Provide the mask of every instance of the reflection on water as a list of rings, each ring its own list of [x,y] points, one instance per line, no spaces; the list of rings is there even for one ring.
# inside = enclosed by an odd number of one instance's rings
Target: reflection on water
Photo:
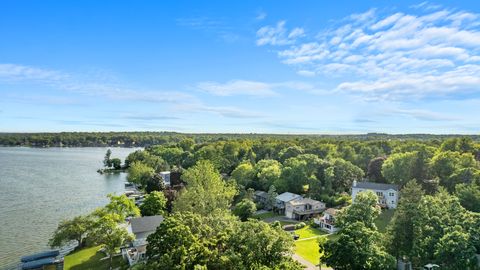
[[[8,268],[18,262],[20,256],[46,249],[48,240],[60,220],[89,212],[95,208],[107,204],[106,193],[122,193],[124,189],[125,173],[100,175],[95,171],[102,167],[103,158],[107,148],[49,148],[45,149],[29,148],[0,147],[0,269]],[[112,157],[117,157],[123,160],[128,154],[137,149],[127,148],[112,148]]]

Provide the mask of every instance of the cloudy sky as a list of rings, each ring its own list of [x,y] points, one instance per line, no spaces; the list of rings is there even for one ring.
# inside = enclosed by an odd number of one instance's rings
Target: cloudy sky
[[[320,1],[78,1],[21,1],[5,0],[0,4],[0,132],[73,131],[135,131],[306,133],[357,133],[376,132],[399,133],[480,133],[480,1],[335,1],[330,4]]]

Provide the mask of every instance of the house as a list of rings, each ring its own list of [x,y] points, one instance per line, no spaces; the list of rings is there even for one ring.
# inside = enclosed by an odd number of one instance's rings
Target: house
[[[360,182],[354,181],[352,187],[352,201],[354,201],[356,196],[359,192],[370,190],[377,194],[378,198],[378,203],[381,207],[386,208],[393,209],[397,207],[399,196],[399,185],[380,183],[369,182],[363,181],[365,182]]]
[[[292,219],[303,220],[313,216],[322,212],[326,207],[325,203],[315,200],[308,198],[304,198],[300,197],[289,201],[285,203],[285,216]]]
[[[169,171],[163,171],[165,172],[160,172],[159,174],[163,181],[165,186],[167,187],[171,186],[171,179],[170,181],[171,172]]]
[[[256,192],[255,190],[253,197],[254,201],[261,204],[266,205],[266,204],[268,200],[268,193],[264,191],[258,190]]]
[[[329,208],[324,211],[323,216],[321,216],[314,218],[314,223],[318,225],[319,225],[320,229],[321,229],[329,233],[335,233],[338,229],[335,225],[335,220],[338,210],[338,209],[333,208]]]
[[[128,224],[127,231],[135,236],[135,240],[131,243],[129,247],[122,249],[122,254],[124,258],[128,260],[128,261],[131,266],[145,259],[146,250],[147,244],[147,237],[151,234],[155,232],[157,227],[163,222],[164,218],[165,217],[158,215],[154,216],[148,216],[137,218],[132,218]]]
[[[282,214],[286,212],[285,211],[286,203],[290,201],[295,199],[302,198],[302,196],[300,195],[288,192],[284,192],[276,197],[275,207],[276,211]]]

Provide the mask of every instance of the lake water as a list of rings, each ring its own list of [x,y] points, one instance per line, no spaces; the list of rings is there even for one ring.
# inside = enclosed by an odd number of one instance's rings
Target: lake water
[[[89,212],[97,207],[105,205],[107,201],[106,195],[110,193],[121,194],[124,190],[125,173],[118,174],[100,175],[95,171],[103,166],[103,159],[107,148],[48,148],[0,147],[0,269],[8,269],[18,263],[21,256],[48,249],[47,243],[60,220]],[[112,148],[112,157],[124,159],[129,153],[138,149],[126,148]]]

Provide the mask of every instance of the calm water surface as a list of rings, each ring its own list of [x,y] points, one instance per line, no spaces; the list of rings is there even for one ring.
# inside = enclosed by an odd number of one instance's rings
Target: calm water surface
[[[18,263],[20,256],[46,249],[48,240],[60,220],[89,212],[95,208],[107,204],[106,193],[123,193],[126,174],[100,175],[95,171],[102,167],[103,158],[107,148],[50,148],[44,149],[16,147],[0,147],[0,269],[6,269]],[[129,153],[138,149],[126,148],[112,148],[112,157],[124,159]]]

